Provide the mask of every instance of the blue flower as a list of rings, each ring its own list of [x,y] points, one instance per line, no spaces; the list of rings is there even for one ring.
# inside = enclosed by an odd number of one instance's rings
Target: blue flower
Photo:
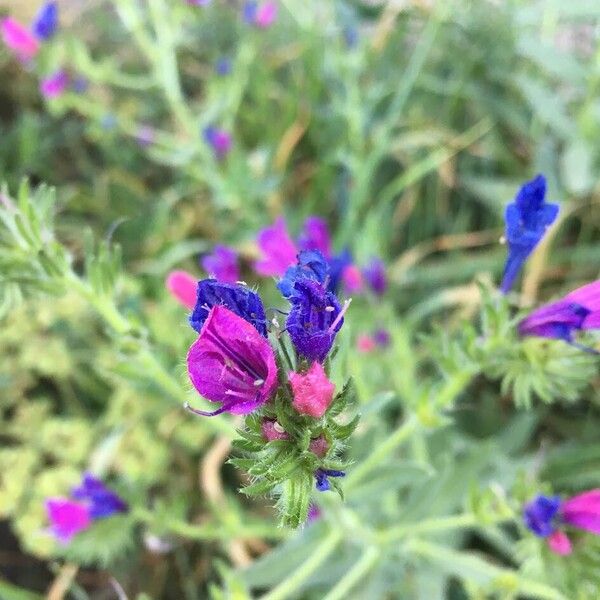
[[[72,490],[71,494],[74,499],[87,502],[89,506],[89,514],[92,519],[104,518],[118,512],[126,512],[128,508],[127,504],[114,492],[106,487],[102,481],[90,474],[86,472],[80,485]]]
[[[347,474],[344,471],[328,469],[320,468],[315,471],[316,489],[319,491],[327,491],[331,489],[331,485],[327,477],[343,477]]]
[[[32,31],[37,38],[41,40],[46,40],[53,36],[58,26],[58,9],[55,1],[50,1],[42,5],[33,22],[31,27]]]
[[[514,202],[508,205],[505,212],[506,236],[508,247],[508,254],[500,290],[505,294],[509,291],[523,264],[543,237],[548,226],[554,222],[559,212],[559,205],[545,203],[546,187],[546,181],[544,176],[540,174],[532,180],[524,184],[519,191]]]
[[[286,322],[286,327],[290,337],[298,353],[309,360],[322,362],[332,347],[336,335],[343,323],[343,316],[348,304],[342,309],[335,295],[328,291],[321,283],[308,279],[302,279],[295,282],[290,300],[292,307]]]
[[[232,64],[231,59],[225,56],[222,56],[216,61],[215,66],[215,71],[218,75],[223,76],[230,75],[232,68]]]
[[[277,287],[285,298],[289,298],[295,294],[294,285],[297,281],[304,280],[311,280],[325,285],[329,275],[329,265],[322,253],[316,250],[302,250],[297,257],[297,264],[287,268],[283,278],[278,282]]]
[[[189,318],[190,325],[199,333],[212,307],[219,305],[224,306],[253,325],[262,336],[267,337],[266,317],[262,301],[258,295],[246,286],[238,284],[221,283],[214,279],[205,279],[198,282],[196,304]]]
[[[556,530],[553,522],[560,509],[561,501],[558,496],[550,497],[542,495],[537,495],[532,501],[525,505],[523,517],[526,527],[539,537],[546,537],[552,534]]]

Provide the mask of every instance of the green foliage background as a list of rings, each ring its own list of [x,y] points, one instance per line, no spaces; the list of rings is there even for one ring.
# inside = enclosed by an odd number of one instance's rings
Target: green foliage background
[[[556,558],[519,523],[522,503],[541,490],[568,495],[600,485],[600,418],[596,359],[561,343],[517,338],[515,324],[527,308],[598,277],[598,183],[600,116],[600,6],[591,0],[552,0],[388,2],[281,0],[277,24],[263,32],[242,23],[238,4],[218,1],[203,9],[176,0],[62,3],[62,33],[43,50],[35,71],[25,70],[3,46],[0,50],[0,119],[0,179],[5,181],[0,212],[0,512],[3,546],[0,556],[0,598],[33,600],[52,587],[75,599],[108,597],[116,579],[131,599],[197,599],[486,598],[595,599],[600,588],[600,539],[574,532],[575,553]],[[360,263],[381,254],[389,266],[390,288],[382,302],[356,298],[346,320],[332,376],[338,386],[352,377],[360,425],[348,441],[344,503],[327,493],[318,497],[323,517],[298,532],[278,528],[272,499],[244,497],[237,492],[245,475],[226,462],[237,424],[225,417],[198,420],[181,410],[184,402],[199,402],[187,381],[183,358],[194,337],[183,310],[165,293],[164,278],[171,269],[184,268],[201,277],[196,257],[218,242],[234,245],[243,255],[245,280],[258,285],[268,306],[281,306],[272,280],[258,281],[250,270],[256,232],[283,212],[294,234],[309,213],[327,217],[338,249],[349,245]],[[561,202],[561,218],[530,260],[519,289],[506,301],[494,290],[503,266],[502,214],[520,184],[539,171],[548,177],[550,199]],[[85,468],[105,475],[134,508],[129,514],[99,522],[64,549],[47,535],[43,498],[67,493]],[[38,78],[63,65],[89,78],[89,91],[44,103],[37,90]],[[215,122],[234,132],[234,147],[225,162],[217,163],[201,138],[202,127]],[[392,333],[392,347],[363,356],[355,350],[356,337],[382,326]],[[142,148],[135,139],[143,124],[155,128],[155,143]],[[224,54],[233,60],[233,73],[220,78],[212,66]],[[10,12],[26,21],[36,7],[14,2]],[[347,45],[348,32],[358,32],[356,45]]]

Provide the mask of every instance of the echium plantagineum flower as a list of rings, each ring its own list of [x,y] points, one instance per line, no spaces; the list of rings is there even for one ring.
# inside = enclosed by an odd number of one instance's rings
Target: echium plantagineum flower
[[[347,295],[363,292],[366,282],[376,295],[381,295],[385,290],[387,281],[383,264],[380,260],[374,258],[365,269],[361,270],[355,265],[350,251],[346,249],[337,254],[333,252],[330,233],[326,222],[321,217],[309,216],[305,221],[301,232],[296,243],[289,235],[285,221],[282,217],[277,218],[274,224],[261,230],[256,241],[262,257],[254,264],[255,271],[261,276],[284,276],[289,268],[297,265],[297,256],[303,256],[302,251],[318,252],[324,258],[328,268],[327,289],[335,294],[342,285]]]
[[[215,158],[219,161],[224,160],[231,150],[233,139],[231,133],[230,133],[224,129],[211,125],[203,129],[203,138],[212,149]]]
[[[254,0],[249,0],[244,3],[242,15],[245,22],[256,27],[263,29],[270,27],[276,20],[278,12],[278,7],[276,2],[272,0],[266,0],[262,2],[258,2]]]
[[[61,69],[40,81],[40,91],[46,99],[55,99],[62,95],[70,84],[70,78],[68,74],[65,70]]]
[[[50,531],[58,541],[64,544],[68,543],[76,534],[89,528],[95,520],[109,517],[117,513],[123,513],[128,511],[128,505],[115,492],[110,489],[99,479],[89,473],[84,473],[81,484],[73,489],[69,498],[60,497],[48,498],[46,502],[46,509],[50,525]]]
[[[522,336],[534,336],[564,340],[569,343],[591,352],[596,351],[575,343],[574,333],[580,331],[600,329],[600,279],[573,291],[560,300],[541,306],[535,310],[519,323],[518,330]]]
[[[514,201],[507,206],[505,214],[505,220],[506,226],[505,235],[508,248],[508,253],[500,290],[506,294],[511,288],[524,263],[542,239],[547,229],[556,220],[559,210],[558,204],[545,203],[546,189],[546,178],[540,174],[532,180],[524,184],[520,189]]]
[[[539,495],[524,506],[523,517],[526,527],[536,535],[546,539],[551,550],[559,555],[566,555],[572,553],[572,546],[569,538],[563,530],[564,526],[569,526],[598,535],[600,535],[600,489],[594,489],[564,500],[557,496],[551,496]]]

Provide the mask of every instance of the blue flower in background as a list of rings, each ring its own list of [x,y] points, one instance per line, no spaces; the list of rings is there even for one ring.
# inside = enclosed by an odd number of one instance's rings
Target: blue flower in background
[[[526,527],[539,537],[546,537],[550,535],[554,532],[555,528],[553,521],[557,515],[561,504],[561,500],[558,496],[550,497],[542,495],[538,495],[524,507],[524,511],[523,516]]]
[[[261,335],[267,337],[266,317],[263,305],[259,296],[246,286],[239,284],[231,284],[219,282],[214,279],[205,279],[198,282],[196,306],[189,318],[190,325],[199,333],[212,307],[222,305],[254,326]]]
[[[47,2],[41,7],[34,20],[31,27],[32,31],[37,38],[41,40],[46,40],[53,36],[58,26],[58,10],[57,3],[54,1]]]
[[[540,174],[532,180],[524,184],[519,191],[514,202],[508,205],[505,212],[506,236],[508,247],[508,254],[501,285],[501,291],[506,294],[511,288],[524,263],[543,237],[548,226],[554,222],[559,212],[559,205],[545,203],[546,187],[546,178]]]
[[[126,512],[128,508],[127,504],[114,492],[106,487],[102,481],[87,472],[84,476],[81,484],[72,490],[71,495],[74,499],[85,502],[89,504],[89,514],[92,519],[104,518],[119,512]]]
[[[230,58],[223,56],[216,61],[215,66],[215,71],[218,75],[223,76],[230,75],[232,68],[232,62]]]
[[[328,288],[332,293],[336,293],[339,289],[345,269],[353,263],[353,258],[349,249],[345,249],[340,253],[332,257],[329,262],[330,268],[330,275]]]
[[[322,254],[316,250],[304,250],[299,253],[297,257],[298,261],[296,265],[288,267],[282,279],[278,282],[277,287],[285,298],[289,298],[298,293],[293,286],[297,281],[306,280],[311,280],[322,284],[326,284],[329,274],[329,266],[328,262]]]

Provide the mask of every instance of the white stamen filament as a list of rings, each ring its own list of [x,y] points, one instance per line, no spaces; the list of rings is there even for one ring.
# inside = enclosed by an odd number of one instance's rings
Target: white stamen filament
[[[334,331],[336,327],[343,318],[351,303],[352,299],[347,299],[349,300],[346,300],[342,308],[342,309],[334,321],[331,325],[328,330],[330,332]]]

